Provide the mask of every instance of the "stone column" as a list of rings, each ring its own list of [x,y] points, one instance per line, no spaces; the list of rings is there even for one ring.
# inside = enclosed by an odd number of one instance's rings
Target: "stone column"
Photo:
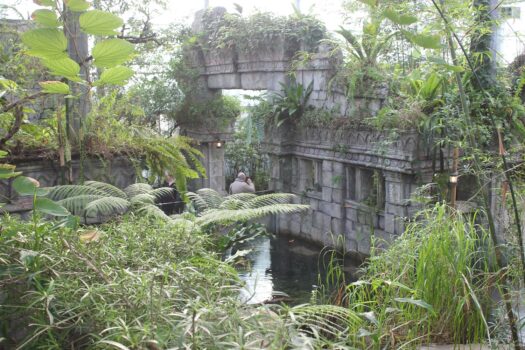
[[[412,177],[407,175],[390,171],[384,171],[385,183],[385,232],[390,235],[399,235],[404,231],[405,225],[405,220],[408,216],[408,209],[412,182]]]

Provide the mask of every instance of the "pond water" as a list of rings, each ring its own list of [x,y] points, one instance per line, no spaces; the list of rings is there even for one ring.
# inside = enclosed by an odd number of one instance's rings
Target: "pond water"
[[[312,292],[319,284],[319,273],[322,279],[326,273],[326,267],[329,260],[329,254],[319,246],[287,236],[280,235],[272,237],[261,236],[236,248],[240,250],[251,249],[250,253],[246,255],[247,263],[244,267],[238,269],[241,280],[245,282],[245,286],[240,297],[249,304],[282,301],[292,304],[297,304],[309,302]],[[356,272],[359,262],[351,259],[345,259],[345,269],[347,281],[355,280]]]

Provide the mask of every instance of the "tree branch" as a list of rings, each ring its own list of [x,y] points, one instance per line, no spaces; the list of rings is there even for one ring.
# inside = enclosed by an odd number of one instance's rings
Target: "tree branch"
[[[26,102],[37,98],[43,95],[45,93],[41,92],[38,92],[31,95],[29,95],[23,98],[9,104],[4,107],[0,112],[1,113],[5,113],[14,108],[25,103]]]
[[[20,105],[15,108],[14,114],[15,118],[15,119],[12,124],[7,133],[4,137],[0,139],[0,149],[3,149],[6,144],[19,130],[21,126],[23,119],[24,114],[23,113],[23,107]]]

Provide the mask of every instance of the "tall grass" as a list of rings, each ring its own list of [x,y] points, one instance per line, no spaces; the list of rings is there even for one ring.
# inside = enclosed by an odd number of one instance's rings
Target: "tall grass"
[[[491,271],[492,251],[489,238],[482,226],[476,224],[476,216],[467,216],[451,211],[446,205],[438,204],[433,208],[423,212],[387,250],[380,252],[373,250],[362,280],[351,284],[347,288],[350,308],[360,313],[366,313],[370,321],[369,327],[362,330],[363,344],[390,344],[395,347],[410,347],[422,342],[444,342],[457,344],[490,341],[487,319],[493,305],[490,294],[494,279]]]

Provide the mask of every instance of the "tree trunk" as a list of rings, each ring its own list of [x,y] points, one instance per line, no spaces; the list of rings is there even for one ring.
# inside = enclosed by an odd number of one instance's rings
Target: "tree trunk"
[[[71,94],[77,98],[70,98],[66,99],[66,122],[68,139],[72,146],[76,148],[81,144],[81,132],[82,124],[91,109],[90,91],[89,87],[75,83],[70,81],[69,83]],[[64,31],[68,41],[68,53],[71,58],[81,66],[80,75],[82,79],[90,81],[89,70],[89,60],[88,39],[87,35],[80,30],[79,19],[79,13],[70,11],[64,7],[65,22]]]

